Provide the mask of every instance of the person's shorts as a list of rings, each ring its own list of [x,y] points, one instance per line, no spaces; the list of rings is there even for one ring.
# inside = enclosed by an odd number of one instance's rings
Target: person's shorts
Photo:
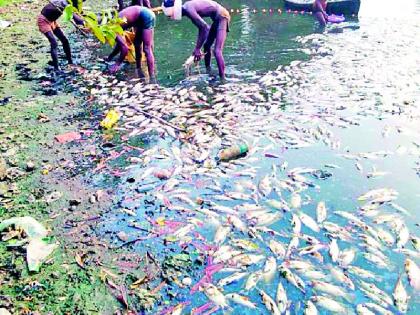
[[[60,27],[57,21],[52,22],[47,19],[44,15],[40,14],[37,18],[37,25],[39,29],[40,32],[44,34],[48,32],[53,32],[55,29]]]
[[[147,8],[143,7],[140,13],[139,18],[140,19],[138,27],[142,29],[153,29],[155,26],[155,22],[156,18],[154,12]]]
[[[229,11],[223,7],[221,7],[218,14],[218,19],[223,19],[223,18],[227,20],[227,27],[226,31],[229,32],[229,29],[231,17]]]

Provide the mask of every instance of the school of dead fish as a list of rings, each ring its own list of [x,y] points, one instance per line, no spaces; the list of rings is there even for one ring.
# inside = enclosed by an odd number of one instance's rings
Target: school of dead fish
[[[398,205],[398,192],[392,188],[380,187],[367,191],[356,199],[361,205],[356,209],[342,209],[323,201],[316,203],[309,196],[322,190],[318,182],[330,179],[338,165],[325,164],[323,168],[289,167],[287,162],[278,163],[281,151],[308,147],[320,142],[335,150],[340,150],[340,141],[334,134],[331,127],[347,128],[360,124],[363,115],[351,117],[324,110],[296,105],[291,113],[281,109],[283,99],[290,89],[295,91],[300,87],[293,68],[302,66],[297,62],[268,73],[255,83],[229,83],[200,90],[195,87],[166,88],[156,85],[145,85],[139,82],[120,82],[95,71],[85,73],[85,79],[94,87],[89,91],[103,106],[114,108],[123,114],[123,120],[116,129],[126,134],[128,138],[153,134],[169,141],[168,146],[152,146],[131,160],[127,170],[143,170],[136,173],[137,190],[152,195],[166,206],[167,216],[183,222],[171,232],[178,243],[187,243],[195,239],[208,247],[200,250],[212,264],[221,266],[212,280],[200,283],[199,288],[214,308],[228,311],[233,308],[258,309],[274,314],[331,312],[345,314],[385,314],[406,313],[410,308],[410,300],[418,297],[420,289],[420,238],[411,233],[405,221],[409,218],[410,210]],[[338,153],[342,158],[354,161],[356,169],[369,179],[390,175],[375,168],[364,171],[363,161],[380,159],[393,154],[408,154],[420,157],[420,143],[414,142],[411,146],[389,151]],[[220,148],[245,142],[251,147],[246,157],[228,162],[215,162],[215,156]],[[187,312],[187,304],[181,303],[164,312],[166,314],[182,314]],[[257,165],[259,159],[270,159],[274,160],[270,172]],[[196,179],[201,179],[204,193],[197,195]],[[361,303],[353,304],[356,295],[365,297]],[[373,110],[368,106],[357,111],[365,114]],[[232,284],[239,285],[241,289],[233,292],[229,289]],[[397,256],[402,265],[395,265],[391,257]],[[283,224],[281,229],[271,227],[279,223]],[[383,134],[391,132],[387,126]],[[404,111],[410,107],[405,103]]]

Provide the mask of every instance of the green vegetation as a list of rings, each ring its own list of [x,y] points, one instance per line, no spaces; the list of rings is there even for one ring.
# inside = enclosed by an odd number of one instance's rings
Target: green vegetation
[[[121,26],[124,22],[124,20],[118,17],[118,11],[109,9],[107,10],[103,10],[99,19],[96,13],[82,9],[82,2],[79,2],[77,8],[70,4],[64,10],[63,19],[66,21],[71,21],[73,14],[77,14],[83,18],[85,22],[84,26],[88,28],[89,30],[102,44],[107,43],[111,46],[114,46],[117,34],[123,35],[123,30]]]

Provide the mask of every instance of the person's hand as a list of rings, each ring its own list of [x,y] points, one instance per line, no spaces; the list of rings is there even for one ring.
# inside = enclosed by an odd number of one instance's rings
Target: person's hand
[[[111,74],[115,74],[116,73],[120,70],[121,66],[120,64],[116,63],[114,63],[110,68],[110,70],[109,70]]]
[[[203,56],[203,55],[200,49],[196,49],[193,51],[194,61],[196,62],[200,61]]]

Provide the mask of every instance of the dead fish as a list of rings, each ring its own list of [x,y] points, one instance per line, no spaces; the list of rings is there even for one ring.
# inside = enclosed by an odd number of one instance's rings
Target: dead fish
[[[340,303],[330,298],[323,296],[314,296],[310,299],[315,303],[323,308],[332,312],[341,313],[345,314],[346,312],[346,308]]]
[[[329,253],[331,258],[333,262],[337,262],[340,255],[340,251],[338,246],[337,241],[336,239],[332,239],[329,245]]]
[[[358,304],[356,307],[356,311],[358,315],[375,315],[375,313],[370,310],[369,309],[366,305],[362,304]]]
[[[352,297],[352,296],[343,289],[335,285],[326,282],[320,281],[312,281],[312,287],[317,291],[323,292],[333,296],[340,297],[341,297],[347,300],[347,301],[351,301]]]
[[[404,224],[403,224],[400,229],[397,236],[397,244],[396,244],[398,248],[403,248],[406,244],[408,241],[410,237],[410,235],[408,227]]]
[[[301,221],[299,217],[297,215],[293,213],[292,216],[291,224],[293,231],[293,232],[295,235],[300,234],[301,230]]]
[[[302,201],[301,196],[297,193],[293,193],[291,196],[290,203],[291,207],[297,209],[299,209],[301,207]]]
[[[393,315],[394,313],[388,310],[381,306],[374,303],[368,302],[369,303],[364,303],[365,306],[371,309],[372,309],[377,313],[383,315]]]
[[[274,209],[289,212],[290,210],[290,209],[286,202],[282,201],[284,200],[277,201],[279,200],[270,199],[266,201],[267,205]]]
[[[312,301],[309,300],[305,302],[304,313],[304,315],[318,315],[318,311],[316,307]]]
[[[259,290],[259,293],[261,297],[263,303],[266,307],[269,312],[273,315],[281,315],[281,313],[279,309],[273,299],[266,293],[262,290]]]
[[[245,291],[248,291],[254,288],[260,280],[262,277],[262,273],[261,271],[257,271],[255,272],[250,274],[245,284],[245,288],[244,286]]]
[[[272,189],[270,182],[270,180],[268,176],[264,176],[260,181],[258,185],[258,189],[263,196],[267,196],[271,193]]]
[[[243,233],[247,233],[248,228],[247,225],[236,216],[234,215],[228,215],[227,218],[227,222],[233,225],[233,227],[242,232]]]
[[[344,284],[349,288],[352,290],[355,290],[355,286],[353,282],[348,275],[345,274],[340,268],[331,266],[329,270],[330,270],[331,275],[339,282]]]
[[[309,216],[302,212],[298,212],[298,214],[299,218],[302,223],[313,231],[317,233],[321,230],[316,222],[316,221]]]
[[[345,249],[347,250],[343,250],[339,256],[338,260],[340,265],[344,267],[348,267],[353,261],[356,255],[356,251],[353,249]]]
[[[291,254],[294,250],[298,248],[299,244],[299,238],[295,236],[296,237],[293,237],[289,243],[289,244],[286,251],[285,258],[289,258]]]
[[[406,274],[407,272],[408,279],[410,284],[415,290],[420,291],[420,269],[414,261],[409,258],[406,258],[405,265],[404,263]]]
[[[269,243],[269,247],[272,252],[280,258],[284,258],[286,253],[286,251],[285,247],[281,243],[277,241],[272,239]]]
[[[347,270],[356,276],[357,276],[364,279],[370,279],[370,280],[379,278],[375,274],[371,272],[356,266],[347,266]]]
[[[230,242],[232,245],[240,248],[244,250],[250,251],[254,251],[260,248],[259,247],[256,243],[246,239],[232,239]]]
[[[388,294],[380,289],[372,283],[368,283],[362,280],[359,280],[360,291],[361,290],[369,297],[375,301],[377,301],[386,306],[384,307],[386,307],[393,304],[393,300],[392,299]]]
[[[317,218],[317,222],[320,223],[324,222],[326,220],[327,216],[327,209],[325,204],[326,203],[322,201],[318,203],[316,210]]]
[[[238,281],[243,278],[249,274],[248,272],[237,272],[227,277],[220,280],[219,279],[218,285],[219,287],[223,287],[227,285],[231,284]]]
[[[313,244],[315,245],[310,245],[306,247],[302,248],[299,249],[299,255],[302,256],[319,252],[321,250],[325,249],[327,246],[323,244]]]
[[[286,312],[288,304],[288,301],[286,292],[280,280],[279,283],[277,287],[276,298],[276,303],[278,307],[281,314],[283,314]]]
[[[231,231],[231,227],[229,226],[224,226],[222,225],[217,228],[214,238],[214,243],[218,245],[223,244],[227,237],[230,233]]]
[[[252,309],[256,309],[257,308],[256,304],[251,301],[248,297],[242,296],[236,293],[230,293],[232,294],[228,294],[224,297],[231,300],[235,303]]]
[[[389,197],[390,201],[394,199],[395,199],[396,196],[398,196],[398,192],[393,189],[387,188],[380,188],[382,189],[377,189],[371,190],[364,194],[360,196],[359,196],[358,200],[360,201],[364,201],[369,199],[373,200],[378,199],[384,197]]]
[[[263,269],[263,277],[265,281],[266,282],[270,282],[274,278],[277,267],[276,259],[273,257],[269,257],[266,261],[266,262]]]
[[[228,304],[225,297],[222,293],[217,287],[212,284],[208,283],[204,283],[206,284],[203,284],[203,290],[208,299],[217,305],[222,308],[224,308],[228,307]]]
[[[265,259],[265,256],[263,255],[256,255],[244,253],[234,257],[231,259],[231,263],[236,266],[248,266],[259,263],[260,262]]]
[[[400,312],[405,313],[407,312],[408,306],[408,295],[406,291],[402,282],[401,275],[400,275],[397,282],[393,292],[394,304]]]
[[[282,277],[286,279],[286,280],[304,293],[305,293],[305,284],[303,280],[301,279],[296,275],[292,273],[290,269],[289,269],[283,265],[280,265],[279,267],[279,271]]]

